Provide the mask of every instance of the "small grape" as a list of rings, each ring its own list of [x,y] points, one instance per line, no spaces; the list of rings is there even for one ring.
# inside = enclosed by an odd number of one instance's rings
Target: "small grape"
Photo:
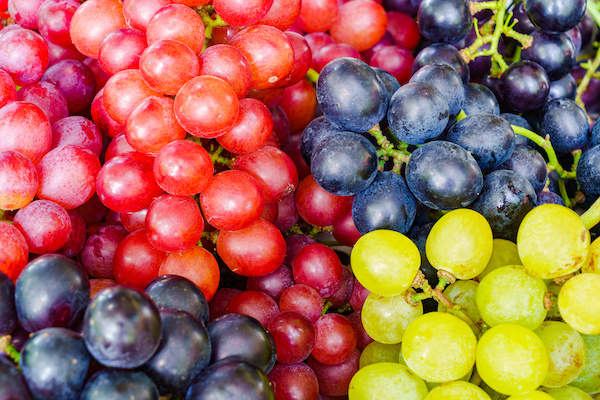
[[[369,365],[384,362],[396,363],[400,360],[401,344],[385,344],[375,341],[373,341],[364,348],[360,356],[359,366],[361,369]]]
[[[427,394],[427,388],[422,379],[412,373],[406,366],[396,363],[383,362],[369,365],[361,369],[355,374],[350,383],[348,395],[350,400],[385,400],[392,399],[415,400],[422,400]]]
[[[592,397],[580,389],[572,386],[567,385],[559,388],[541,388],[541,390],[551,395],[554,400],[592,400]]]
[[[446,288],[443,293],[452,303],[461,307],[461,309],[475,324],[479,325],[484,322],[476,305],[476,293],[479,283],[472,280],[460,280],[453,283]],[[447,309],[445,305],[441,302],[439,302],[437,311],[441,312],[445,312]],[[475,329],[477,328],[473,327],[471,328]]]
[[[488,263],[483,271],[478,276],[480,281],[488,274],[492,271],[500,267],[508,265],[522,265],[516,244],[508,240],[497,238],[493,240],[493,247],[492,254]]]
[[[600,237],[597,238],[591,243],[588,254],[588,257],[585,263],[581,268],[582,272],[593,273],[600,274]]]
[[[455,381],[437,386],[431,390],[424,400],[462,400],[466,399],[473,400],[490,400],[490,397],[479,387],[471,383],[462,381]]]
[[[401,342],[405,331],[408,325],[423,314],[423,306],[420,301],[415,305],[411,304],[406,300],[405,293],[391,297],[383,296],[372,293],[367,297],[362,309],[361,317],[365,331],[376,341],[385,344],[393,344]]]
[[[600,391],[600,335],[581,335],[585,344],[586,352],[586,362],[583,370],[570,384],[570,385],[578,388],[587,393],[596,393]]]
[[[585,334],[593,335],[600,334],[600,275],[589,273],[583,273],[568,280],[562,287],[559,293],[558,300],[558,305],[560,314],[565,322],[579,332]]]

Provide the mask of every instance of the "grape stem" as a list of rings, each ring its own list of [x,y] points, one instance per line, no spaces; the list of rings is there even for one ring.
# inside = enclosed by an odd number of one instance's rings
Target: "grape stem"
[[[15,348],[12,344],[10,335],[6,335],[1,337],[0,338],[0,352],[4,352],[6,354],[18,365],[20,359],[20,354]],[[19,368],[18,366],[16,367]]]
[[[319,76],[319,73],[313,69],[311,68],[309,68],[305,76],[311,83],[316,84],[318,80]]]
[[[392,143],[381,130],[379,124],[377,124],[367,132],[375,138],[379,147],[380,148],[376,150],[379,158],[379,169],[383,171],[385,164],[389,159],[393,159],[393,166],[392,171],[400,175],[401,168],[403,164],[407,163],[410,157],[410,152],[407,151],[408,144],[395,139],[395,137],[390,129],[390,137],[394,138],[393,140],[396,144]]]
[[[197,11],[201,18],[204,24],[205,28],[205,41],[203,49],[204,50],[208,47],[208,43],[212,38],[212,33],[214,28],[228,25],[218,14],[214,13],[214,7],[210,6],[208,7],[204,7],[198,10]]]
[[[587,211],[584,212],[580,217],[581,220],[586,228],[586,229],[590,230],[600,222],[600,198],[598,198]]]
[[[7,211],[5,210],[0,210],[0,222],[6,222],[12,224],[12,222],[7,216]]]
[[[582,99],[582,94],[586,91],[588,86],[596,71],[600,66],[600,49],[598,49],[595,57],[591,65],[588,60],[588,67],[584,76],[579,84],[577,88],[577,93],[575,101],[585,111],[585,105]]]

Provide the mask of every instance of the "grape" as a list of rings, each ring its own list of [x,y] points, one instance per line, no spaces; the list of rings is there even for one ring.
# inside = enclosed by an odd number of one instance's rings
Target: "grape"
[[[539,152],[533,148],[526,145],[516,145],[513,152],[506,161],[496,168],[499,169],[512,170],[528,180],[537,194],[541,192],[545,186],[548,174],[546,162]]]
[[[260,322],[265,327],[281,312],[276,302],[268,295],[259,291],[251,290],[247,290],[233,296],[229,301],[226,308],[226,313],[232,313],[243,314],[254,318]]]
[[[321,316],[323,309],[323,304],[322,299],[317,291],[308,285],[300,284],[293,284],[283,292],[279,301],[279,305],[282,312],[287,311],[295,311],[305,316],[313,322],[314,322]]]
[[[515,395],[528,393],[541,385],[547,375],[549,366],[549,358],[544,344],[541,339],[530,330],[520,325],[505,323],[496,326],[485,332],[479,341],[477,349],[476,362],[477,371],[485,383],[500,393],[508,395]]]
[[[459,51],[452,45],[444,43],[434,43],[422,49],[417,55],[413,63],[412,70],[413,73],[425,65],[433,64],[437,63],[449,65],[460,75],[462,80],[465,84],[469,82],[470,72],[468,65],[460,55]]]
[[[589,233],[575,212],[563,206],[552,204],[545,204],[536,207],[525,216],[518,231],[517,240],[519,255],[525,267],[531,275],[545,279],[551,279],[577,271],[584,264],[587,257],[590,241]]]
[[[38,82],[25,86],[17,92],[17,101],[23,101],[37,105],[44,113],[47,117],[50,123],[53,124],[59,120],[69,116],[69,111],[67,101],[64,94],[53,83],[42,81],[38,81]]]
[[[548,76],[544,69],[538,64],[532,61],[524,60],[513,64],[503,73],[500,79],[498,89],[502,100],[508,107],[518,112],[533,110],[541,106],[548,96],[550,84]]]
[[[583,334],[581,336],[585,344],[586,354],[586,360],[584,368],[581,372],[570,384],[570,385],[578,388],[587,393],[598,393],[600,390],[600,362],[598,361],[600,358],[600,335],[587,335]]]
[[[11,400],[31,400],[31,396],[21,373],[19,372],[14,364],[6,358],[0,357],[0,398]]]
[[[554,400],[592,400],[592,397],[587,394],[582,390],[572,386],[567,385],[559,388],[541,388],[540,390],[551,395]]]
[[[366,346],[362,351],[359,364],[361,369],[369,365],[383,362],[396,363],[400,360],[401,364],[403,360],[400,355],[401,349],[401,344],[385,344],[375,341],[373,341]]]
[[[211,75],[225,80],[233,88],[239,100],[243,99],[249,91],[252,81],[252,71],[250,63],[244,54],[238,49],[229,45],[216,45],[211,46],[199,54],[200,64],[200,75]]]
[[[449,116],[454,117],[464,108],[465,102],[465,94],[461,78],[453,68],[444,64],[425,65],[412,75],[409,82],[419,82],[428,83],[436,87],[440,92],[447,103],[449,108]]]
[[[477,325],[481,325],[483,322],[480,312],[477,307],[476,302],[476,294],[479,284],[479,283],[473,280],[458,280],[447,287],[442,293],[454,304],[460,306],[460,309]],[[447,307],[442,302],[438,303],[437,311],[442,312],[447,312]]]
[[[561,317],[567,324],[582,334],[593,335],[600,334],[600,315],[597,307],[599,303],[597,298],[600,291],[600,275],[592,273],[583,273],[568,280],[562,287],[559,293],[558,300],[558,304]]]
[[[385,9],[379,4],[371,2],[358,1],[351,4],[344,4],[340,5],[336,18],[334,19],[330,28],[329,33],[336,42],[346,43],[351,45],[359,51],[363,51],[372,47],[382,38],[386,31],[388,20]]]
[[[464,86],[465,98],[465,102],[463,110],[468,116],[474,114],[487,114],[500,115],[500,107],[494,94],[488,87],[475,83],[469,83]]]
[[[315,345],[316,333],[313,323],[306,316],[294,311],[287,311],[281,313],[271,320],[267,327],[273,336],[277,350],[277,361],[286,364],[293,364],[303,362],[311,353]]]
[[[549,136],[553,147],[558,152],[570,152],[574,150],[583,148],[587,144],[589,128],[589,123],[585,112],[575,101],[563,98],[551,100],[543,107],[540,119],[541,136]]]
[[[425,400],[461,400],[465,399],[474,400],[490,400],[490,397],[480,388],[472,383],[461,381],[456,381],[447,383],[437,386],[430,391],[424,399]]]
[[[549,400],[554,399],[553,397],[543,392],[539,391],[532,391],[525,394],[519,395],[515,395],[511,396],[506,400]]]
[[[204,295],[194,283],[188,279],[184,277],[173,275],[163,275],[153,280],[144,290],[144,291],[154,302],[160,310],[167,309],[174,309],[187,312],[199,319],[206,325],[209,320],[209,312],[208,303]]]
[[[118,29],[126,28],[126,23],[123,14],[123,6],[121,2],[116,0],[96,0],[81,5],[75,12],[71,20],[69,31],[72,42],[80,52],[89,57],[97,59],[100,45],[105,36],[112,31]]]
[[[410,370],[423,379],[433,382],[446,382],[459,379],[469,372],[475,362],[475,355],[477,340],[473,332],[467,323],[455,316],[450,314],[437,312],[430,312],[418,318],[407,327],[402,342],[402,356]]]
[[[528,0],[524,6],[530,19],[536,26],[545,31],[552,32],[564,32],[572,28],[578,24],[584,16],[586,9],[586,1],[582,0],[576,0],[565,3],[559,0]]]
[[[409,288],[418,270],[421,258],[416,245],[405,236],[395,231],[383,230],[376,230],[363,235],[356,243],[351,253],[351,263],[355,277],[369,291],[385,296],[392,296],[401,294]]]
[[[562,78],[570,72],[576,61],[576,50],[574,44],[566,33],[549,33],[542,31],[536,31],[531,34],[533,44],[522,51],[522,59],[536,62],[542,66],[547,73],[550,80],[554,81]]]
[[[15,285],[11,279],[7,275],[0,271],[0,302],[4,305],[0,311],[0,336],[9,335],[14,331],[17,325],[17,315],[15,305]]]
[[[303,363],[295,364],[277,364],[268,375],[270,381],[271,381],[275,395],[275,399],[296,399],[317,400],[319,396],[319,387],[317,378],[313,370],[307,365]]]
[[[516,244],[510,241],[503,239],[493,239],[493,248],[491,257],[485,269],[478,276],[480,281],[488,274],[492,271],[500,267],[508,265],[522,265]]]
[[[31,30],[18,28],[3,34],[0,38],[0,68],[8,73],[16,84],[22,86],[35,83],[42,77],[48,66],[49,60],[49,55],[48,48],[43,38],[37,33]]]
[[[347,360],[355,350],[357,341],[357,335],[349,320],[341,314],[331,313],[319,317],[314,323],[316,335],[315,344],[311,354],[317,361],[323,364],[332,365],[338,364]]]
[[[85,64],[78,60],[67,59],[58,62],[50,66],[45,72],[40,81],[50,82],[55,85],[63,94],[67,100],[69,111],[72,115],[78,113],[90,106],[95,94],[96,82],[93,71]]]
[[[145,30],[148,46],[161,39],[172,39],[183,43],[189,46],[195,54],[200,54],[205,41],[205,29],[201,18],[198,13],[183,5],[179,4],[168,4],[172,1],[159,0],[164,4],[159,5],[157,10],[149,11],[146,9],[155,6],[147,3],[146,1],[144,9],[136,4],[140,9],[135,17],[138,19],[141,13],[145,14],[140,22],[142,26],[138,27],[130,25],[135,28]],[[127,9],[134,3],[140,3],[135,0],[131,0],[124,4],[124,13],[127,19]]]
[[[569,73],[564,77],[558,80],[550,82],[550,87],[549,93],[547,101],[560,98],[567,98],[572,100],[576,99],[577,84],[576,80],[573,75]]]
[[[415,304],[411,304],[407,301],[406,296],[415,292],[409,291],[392,297],[382,296],[373,293],[368,296],[363,306],[361,316],[364,328],[370,337],[382,344],[393,344],[400,343],[409,324],[422,315],[423,315],[423,306],[421,302]]]
[[[351,381],[348,395],[350,400],[383,400],[393,398],[412,400],[422,400],[427,394],[427,388],[422,379],[412,373],[406,366],[396,363],[383,362],[366,366],[358,371],[354,376]]]
[[[129,400],[134,397],[137,400],[159,400],[159,393],[157,388],[153,381],[143,372],[118,370],[114,369],[105,369],[94,374],[86,384],[81,396],[81,400]]]
[[[595,196],[600,195],[600,172],[598,169],[600,154],[600,146],[596,145],[585,151],[584,151],[577,165],[577,182],[585,192]]]
[[[0,151],[0,209],[5,210],[14,210],[22,208],[29,204],[34,200],[39,184],[39,177],[35,165],[24,155],[18,151],[6,150],[8,151]]]
[[[484,270],[491,257],[493,246],[493,240],[492,231],[489,224],[481,214],[469,209],[459,209],[448,212],[437,221],[430,232],[426,245],[427,258],[436,269],[441,269],[449,272],[459,279],[470,279],[476,276]]]
[[[242,154],[242,155],[258,151],[264,146],[273,132],[273,119],[266,105],[255,99],[248,98],[239,100],[239,114],[233,126],[226,132],[217,138],[217,142],[224,148],[231,153]]]
[[[471,28],[473,17],[469,10],[468,2],[461,0],[453,0],[449,1],[443,0],[423,0],[420,5],[418,11],[418,19],[419,29],[422,35],[428,40],[432,42],[445,43],[454,43],[464,38]]]

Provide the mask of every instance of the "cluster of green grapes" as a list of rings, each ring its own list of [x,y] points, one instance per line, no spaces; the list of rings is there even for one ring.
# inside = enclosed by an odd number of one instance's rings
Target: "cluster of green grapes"
[[[590,234],[577,213],[561,205],[547,204],[535,208],[526,215],[519,228],[516,244],[503,239],[494,239],[489,223],[481,214],[469,209],[453,210],[442,216],[431,229],[425,247],[425,254],[421,254],[416,244],[400,233],[383,230],[373,231],[361,237],[352,250],[351,261],[354,274],[361,284],[371,292],[362,309],[362,319],[365,330],[375,341],[365,348],[360,359],[360,369],[350,383],[349,396],[350,400],[377,399],[423,399],[427,400],[480,399],[542,400],[591,399],[590,395],[600,391],[600,238],[590,244]],[[423,256],[438,270],[439,283],[432,288],[419,270]],[[437,312],[424,313],[421,300],[432,297],[439,302]]]

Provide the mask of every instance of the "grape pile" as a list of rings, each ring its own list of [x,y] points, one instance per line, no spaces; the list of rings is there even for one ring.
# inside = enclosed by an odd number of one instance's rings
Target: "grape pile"
[[[224,399],[283,400],[592,399],[600,395],[600,215],[600,50],[600,3],[590,0],[152,0],[0,0],[0,141],[0,399],[129,400],[181,400]]]

